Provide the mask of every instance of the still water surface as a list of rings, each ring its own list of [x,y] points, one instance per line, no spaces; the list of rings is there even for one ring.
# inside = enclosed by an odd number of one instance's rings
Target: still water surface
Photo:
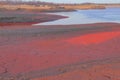
[[[79,10],[72,12],[59,12],[53,13],[51,14],[63,15],[64,16],[68,16],[69,18],[62,19],[54,21],[41,23],[37,24],[38,25],[63,25],[78,24],[84,24],[93,23],[108,22],[113,22],[120,23],[120,8],[106,8],[108,9],[96,10]]]

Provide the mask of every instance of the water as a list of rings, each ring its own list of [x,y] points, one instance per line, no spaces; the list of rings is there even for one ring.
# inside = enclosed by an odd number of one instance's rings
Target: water
[[[95,10],[80,10],[73,12],[62,12],[52,13],[54,14],[66,16],[70,17],[68,18],[62,19],[54,21],[41,23],[37,24],[38,25],[63,25],[78,24],[83,24],[94,23],[109,22],[113,22],[120,23],[120,8],[107,8],[109,9]]]

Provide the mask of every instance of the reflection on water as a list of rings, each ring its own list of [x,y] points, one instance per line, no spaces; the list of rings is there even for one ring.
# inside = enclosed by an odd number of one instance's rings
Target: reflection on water
[[[66,16],[70,17],[68,18],[62,19],[54,21],[41,23],[37,24],[38,25],[62,25],[77,24],[83,24],[92,23],[107,22],[115,22],[120,23],[120,17],[119,12],[120,14],[120,8],[107,8],[109,9],[95,10],[80,10],[73,12],[62,12],[52,13],[54,14]]]

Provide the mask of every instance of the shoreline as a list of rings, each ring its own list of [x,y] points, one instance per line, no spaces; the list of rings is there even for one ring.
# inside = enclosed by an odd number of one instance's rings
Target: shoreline
[[[34,24],[38,24],[46,22],[50,22],[62,19],[69,18],[69,16],[62,15],[56,14],[53,13],[53,14],[37,12],[26,11],[22,12],[18,11],[10,12],[12,11],[5,11],[5,12],[1,12],[0,15],[3,15],[5,13],[5,15],[4,16],[8,13],[11,15],[6,17],[1,17],[0,18],[4,18],[2,19],[6,18],[6,19],[0,22],[0,27],[4,27],[8,28],[5,26],[15,26],[13,27],[18,26],[25,26],[23,27],[28,26],[38,26]],[[99,22],[102,23],[118,23],[116,22]],[[20,18],[20,19],[21,20],[16,21],[12,21],[15,19],[19,19],[19,18]],[[19,17],[16,17],[16,15],[20,15],[21,16]],[[23,17],[24,19],[24,22],[23,19],[22,20],[20,17]],[[93,23],[85,23],[88,24],[95,24]],[[21,15],[26,15],[28,17],[23,16]],[[13,15],[10,14],[15,14],[14,17]],[[10,16],[13,16],[12,19],[11,18]],[[7,17],[9,19],[7,22]],[[72,25],[76,25],[74,24],[69,24]],[[43,26],[45,25],[41,25],[39,26]],[[85,24],[84,22],[83,24]],[[77,25],[79,25],[78,23]],[[82,25],[81,23],[80,25]],[[28,14],[30,15],[27,15]],[[63,25],[64,27],[64,24]]]
[[[66,25],[48,25],[44,26],[40,25],[34,26],[31,24],[36,24],[33,22],[28,22],[20,24],[16,22],[14,24],[12,23],[6,24],[8,23],[0,23],[0,79],[3,80],[11,80],[9,79],[16,80],[25,80],[23,79],[32,80],[58,80],[56,79],[63,80],[80,80],[78,79],[85,80],[102,80],[104,79],[119,80],[120,72],[120,53],[119,55],[120,49],[120,23],[98,23],[88,24]],[[29,19],[33,18],[34,19],[39,22],[39,19],[45,19],[44,21],[59,20],[57,19],[68,18],[64,16],[62,16],[49,14],[37,13],[33,13],[23,12],[19,14],[24,18],[23,14],[29,16],[25,19]],[[18,12],[13,13],[18,16]],[[21,21],[24,20],[24,19],[19,20]]]
[[[52,14],[38,12],[34,13],[36,12],[30,12],[26,11],[28,12],[24,11],[26,12],[12,11],[14,12],[8,11],[3,12],[5,11],[1,12],[0,11],[0,15],[2,15],[0,18],[1,22],[0,23],[0,27],[11,26],[16,26],[27,25],[31,26],[30,25],[38,23],[47,22],[57,20],[65,18],[67,18],[67,16],[64,16]]]

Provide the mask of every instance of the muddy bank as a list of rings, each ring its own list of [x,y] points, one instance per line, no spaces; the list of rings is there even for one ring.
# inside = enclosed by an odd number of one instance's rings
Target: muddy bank
[[[0,13],[0,27],[7,26],[7,25],[10,26],[23,25],[23,26],[26,25],[32,25],[32,24],[45,22],[52,21],[64,18],[68,18],[67,17],[58,15],[54,15],[45,13],[36,12],[22,11],[24,12],[16,11],[3,11],[1,12]]]

